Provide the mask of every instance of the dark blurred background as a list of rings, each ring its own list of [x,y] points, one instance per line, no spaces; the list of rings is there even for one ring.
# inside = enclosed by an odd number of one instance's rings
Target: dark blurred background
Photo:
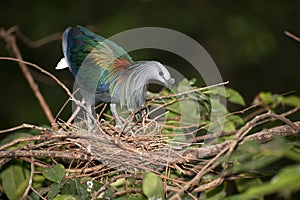
[[[263,1],[259,0],[245,1],[208,1],[192,0],[188,1],[172,0],[134,0],[130,1],[114,0],[105,1],[87,0],[83,1],[73,0],[62,1],[58,0],[46,1],[35,0],[27,1],[16,1],[0,0],[0,27],[7,29],[17,24],[23,33],[33,40],[37,40],[53,33],[63,31],[67,26],[79,24],[84,26],[91,25],[95,32],[105,37],[109,37],[120,32],[130,29],[147,26],[165,27],[179,31],[191,37],[197,41],[206,49],[218,66],[224,80],[230,80],[229,87],[236,88],[245,98],[248,105],[256,95],[259,91],[271,91],[278,94],[292,92],[299,95],[300,59],[300,44],[285,35],[283,31],[288,30],[300,37],[300,1],[290,0]],[[22,123],[47,124],[48,122],[20,70],[16,63],[0,60],[0,88],[1,92],[0,105],[0,129],[17,125]],[[71,88],[73,79],[68,70],[57,71],[53,69],[62,56],[61,41],[56,41],[35,49],[30,48],[18,41],[24,60],[38,64],[56,76]],[[49,78],[35,70],[31,71],[55,116],[66,100],[67,97],[63,90]],[[156,50],[145,50],[132,53],[134,59],[155,59],[181,70],[188,78],[192,78],[193,74],[186,70],[189,64],[177,56],[170,53]],[[1,39],[0,44],[0,56],[9,56],[5,43]],[[72,112],[70,107],[62,113],[61,118],[66,118]]]

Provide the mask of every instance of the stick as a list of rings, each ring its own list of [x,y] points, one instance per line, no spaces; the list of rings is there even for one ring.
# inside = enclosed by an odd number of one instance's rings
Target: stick
[[[29,70],[25,64],[21,62],[19,62],[19,64],[20,68],[23,73],[24,76],[28,82],[31,89],[35,95],[39,102],[50,124],[54,124],[55,122],[54,118],[50,109],[43,96],[40,91],[38,86],[35,82]],[[4,29],[1,29],[0,35],[9,46],[10,46],[11,52],[18,60],[23,60],[19,49],[17,45],[15,36],[9,33],[9,31],[5,31]]]
[[[300,42],[300,38],[291,33],[287,31],[284,31],[284,34],[298,42]]]

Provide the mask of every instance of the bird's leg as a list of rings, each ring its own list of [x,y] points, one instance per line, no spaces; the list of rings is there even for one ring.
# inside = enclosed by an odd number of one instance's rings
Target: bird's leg
[[[116,104],[115,103],[111,103],[110,106],[111,111],[113,116],[115,119],[116,127],[119,128],[122,126],[122,122],[120,118],[117,113],[116,106]]]
[[[93,116],[93,105],[88,99],[86,102],[86,107],[87,111],[86,114],[87,120],[88,132],[91,132],[94,128],[94,124],[95,126],[93,119],[94,121]]]

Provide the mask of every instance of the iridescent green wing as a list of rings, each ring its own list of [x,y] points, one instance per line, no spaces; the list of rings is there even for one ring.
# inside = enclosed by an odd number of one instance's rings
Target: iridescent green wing
[[[125,51],[125,50],[113,42],[98,35],[80,26],[72,27],[66,29],[63,38],[63,46],[65,57],[72,73],[76,78],[80,86],[88,90],[95,91],[95,89],[97,93],[105,92],[109,91],[109,80],[121,71],[125,69],[133,63],[132,59]]]

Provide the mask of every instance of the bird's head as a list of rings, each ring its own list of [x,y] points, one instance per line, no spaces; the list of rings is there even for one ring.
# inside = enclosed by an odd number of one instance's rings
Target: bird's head
[[[169,88],[175,81],[171,76],[169,72],[166,68],[166,67],[161,64],[160,62],[154,61],[149,61],[148,60],[147,65],[149,65],[149,76],[150,80],[158,81],[159,82],[165,86]]]

